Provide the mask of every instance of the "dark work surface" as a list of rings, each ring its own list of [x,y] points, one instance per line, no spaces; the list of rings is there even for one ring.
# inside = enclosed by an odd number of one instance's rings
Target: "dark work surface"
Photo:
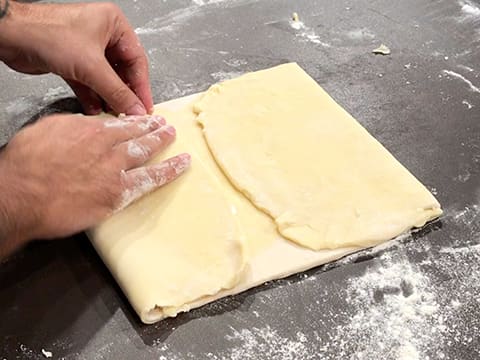
[[[154,99],[158,102],[205,90],[212,82],[290,61],[296,61],[398,158],[409,169],[437,196],[446,212],[441,220],[381,251],[364,252],[333,264],[265,285],[150,326],[143,326],[84,235],[53,242],[36,242],[0,265],[0,359],[43,358],[42,349],[52,352],[55,359],[357,359],[480,359],[480,89],[480,10],[478,1],[380,0],[354,0],[177,1],[143,0],[118,2],[138,32],[150,58]],[[0,70],[0,140],[2,144],[25,122],[47,112],[77,107],[67,87],[60,79],[49,75],[36,77],[17,74],[2,66]],[[297,31],[288,24],[292,12],[298,13],[306,28]],[[393,50],[390,56],[373,55],[370,51],[383,42]]]

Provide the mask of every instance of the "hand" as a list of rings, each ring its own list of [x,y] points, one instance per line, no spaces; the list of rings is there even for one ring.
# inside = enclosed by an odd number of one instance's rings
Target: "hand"
[[[116,5],[109,3],[47,4],[22,4],[11,1],[7,16],[0,20],[0,59],[13,69],[29,74],[54,73],[60,75],[72,88],[82,105],[86,114],[93,115],[98,114],[102,109],[104,100],[114,112],[132,115],[143,115],[152,110],[153,105],[149,79],[147,58],[138,38],[121,11]]]
[[[2,179],[0,186],[0,230],[4,232],[0,238],[0,258],[29,240],[37,238],[53,238],[66,236],[93,226],[113,212],[126,206],[145,194],[175,179],[189,166],[191,156],[182,154],[155,165],[139,167],[173,141],[175,137],[175,128],[165,124],[165,120],[158,116],[126,116],[121,118],[75,115],[56,115],[43,118],[36,123],[23,128],[0,153],[0,172]]]

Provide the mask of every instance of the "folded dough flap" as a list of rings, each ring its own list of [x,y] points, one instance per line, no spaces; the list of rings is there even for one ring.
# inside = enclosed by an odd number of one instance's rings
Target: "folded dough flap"
[[[332,99],[313,79],[296,64],[291,63],[252,73],[224,82],[209,89],[193,108],[197,115],[214,158],[234,185],[259,209],[273,218],[280,233],[287,238],[301,245],[315,250],[354,246],[370,246],[390,239],[441,214],[440,204],[428,190],[347,112]]]
[[[112,216],[104,222],[90,231],[89,236],[93,244],[134,308],[144,322],[151,323],[189,309],[189,303],[232,287],[237,283],[245,264],[243,245],[243,237],[235,214],[230,204],[219,187],[218,182],[203,165],[185,139],[177,141],[161,158],[153,160],[157,162],[179,152],[190,152],[193,158],[191,167],[177,180],[159,189]]]

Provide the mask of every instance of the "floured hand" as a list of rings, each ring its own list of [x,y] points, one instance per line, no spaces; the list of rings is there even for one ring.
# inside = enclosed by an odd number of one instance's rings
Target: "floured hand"
[[[149,192],[173,180],[185,171],[190,163],[190,156],[182,153],[159,164],[141,166],[149,159],[170,144],[175,139],[175,129],[158,116],[126,116],[118,118],[108,118],[97,116],[69,115],[54,115],[42,119],[22,129],[0,153],[0,173],[2,177],[0,190],[0,258],[29,240],[39,238],[53,238],[66,236],[90,227]]]

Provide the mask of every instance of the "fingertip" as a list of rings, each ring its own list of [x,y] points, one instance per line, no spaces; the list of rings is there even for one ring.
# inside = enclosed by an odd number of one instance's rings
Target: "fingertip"
[[[164,126],[163,127],[165,132],[172,136],[173,137],[177,136],[176,135],[176,131],[175,127],[174,127],[171,125],[166,125]]]
[[[175,169],[177,173],[177,175],[183,172],[190,166],[192,159],[190,154],[186,153],[183,153],[176,156],[176,157],[178,161],[177,166],[176,164]]]

